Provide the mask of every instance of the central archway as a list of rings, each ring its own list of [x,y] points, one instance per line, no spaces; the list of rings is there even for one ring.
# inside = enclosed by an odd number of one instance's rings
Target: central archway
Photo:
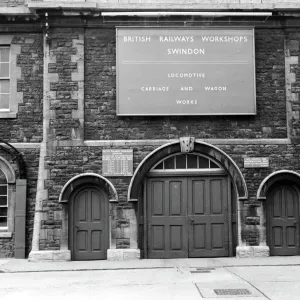
[[[128,194],[128,200],[137,202],[139,226],[139,246],[143,258],[200,257],[217,257],[234,255],[235,247],[241,244],[241,232],[237,213],[240,209],[238,200],[246,200],[248,196],[247,187],[243,175],[233,160],[224,152],[220,149],[204,142],[195,142],[193,151],[188,153],[182,152],[179,140],[162,146],[148,155],[140,164],[136,170],[130,183]],[[165,165],[170,169],[169,162],[174,158],[175,165],[181,161],[184,156],[188,165],[189,156],[193,162],[197,160],[197,167],[193,169],[180,167],[172,170],[163,170]],[[206,165],[213,165],[213,169],[200,170],[200,156],[202,162],[206,159]],[[208,208],[205,212],[195,209],[193,202],[199,207],[204,205]],[[167,249],[171,242],[174,251]],[[205,196],[199,196],[203,192]],[[175,224],[172,219],[176,220]]]

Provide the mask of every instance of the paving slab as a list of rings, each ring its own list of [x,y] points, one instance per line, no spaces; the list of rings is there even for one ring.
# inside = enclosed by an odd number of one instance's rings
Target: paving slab
[[[243,267],[225,267],[225,269],[242,279],[246,282],[249,283],[257,289],[263,292],[267,299],[278,300],[283,300],[300,299],[300,266],[283,265],[281,266],[265,266]]]
[[[95,261],[72,261],[64,262],[60,261],[54,262],[53,261],[49,262],[42,261],[36,262],[30,262],[26,259],[10,259],[0,260],[0,271],[5,272],[38,272],[61,271],[99,270],[138,269],[167,268],[177,268],[181,269],[190,268],[206,268],[227,267],[258,266],[296,266],[300,265],[300,256],[296,256],[292,257],[275,257],[253,258],[198,258],[176,259],[146,259],[122,261],[109,261],[105,260]]]

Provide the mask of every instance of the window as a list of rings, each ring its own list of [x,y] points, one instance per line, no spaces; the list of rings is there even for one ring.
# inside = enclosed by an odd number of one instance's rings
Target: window
[[[19,103],[23,103],[23,92],[17,92],[17,81],[22,79],[21,71],[21,67],[17,65],[17,58],[21,53],[21,45],[13,43],[13,35],[8,35],[0,35],[0,118],[16,118],[17,116]]]
[[[0,170],[0,229],[7,229],[8,225],[7,221],[8,215],[8,186],[6,177],[2,170]]]
[[[201,155],[189,154],[180,154],[178,155],[170,156],[169,158],[165,159],[155,166],[152,170],[157,170],[184,169],[188,170],[189,169],[223,169],[210,159],[206,157]]]
[[[10,95],[10,48],[7,46],[0,46],[0,109],[1,111],[5,110],[9,111],[10,109],[9,103]]]
[[[10,48],[6,46],[1,46],[0,49],[0,110],[9,110],[10,88]]]

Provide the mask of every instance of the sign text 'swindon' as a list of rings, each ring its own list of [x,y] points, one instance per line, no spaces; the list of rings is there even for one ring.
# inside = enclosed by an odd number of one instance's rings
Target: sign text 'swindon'
[[[195,49],[189,48],[176,48],[172,49],[168,48],[167,51],[168,55],[204,55],[205,53],[205,49],[203,48],[193,48]]]

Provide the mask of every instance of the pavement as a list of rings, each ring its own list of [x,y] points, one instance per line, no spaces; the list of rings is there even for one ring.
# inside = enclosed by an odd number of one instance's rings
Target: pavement
[[[148,259],[121,261],[105,261],[35,262],[30,262],[25,259],[0,259],[0,290],[1,300],[29,299],[31,300],[49,299],[63,300],[100,299],[123,300],[193,300],[202,299],[215,300],[219,299],[230,300],[244,299],[249,300],[300,300],[300,255],[291,257],[237,258]]]
[[[61,261],[49,262],[42,261],[36,262],[30,262],[26,259],[0,259],[0,273],[7,273],[30,272],[72,271],[105,270],[147,269],[172,268],[184,269],[187,268],[211,268],[234,267],[274,266],[300,266],[300,256],[274,256],[270,257],[242,258],[231,257],[221,258],[197,258],[175,259],[147,259],[120,261],[109,261],[105,260],[97,261],[71,261],[65,262]]]

